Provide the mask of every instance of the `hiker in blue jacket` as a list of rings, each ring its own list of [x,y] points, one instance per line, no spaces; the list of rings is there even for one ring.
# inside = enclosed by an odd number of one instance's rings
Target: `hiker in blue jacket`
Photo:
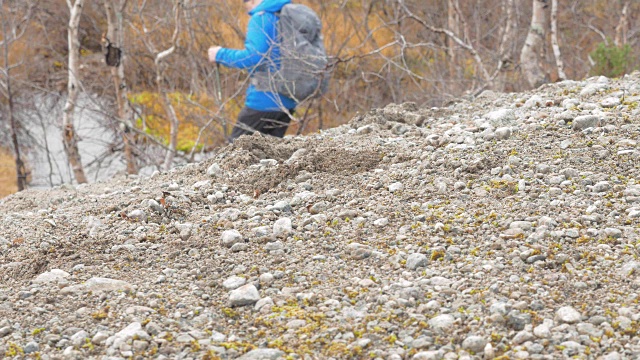
[[[211,47],[208,51],[209,60],[213,63],[217,63],[231,68],[246,69],[251,73],[260,67],[267,66],[271,67],[278,66],[280,55],[278,46],[273,46],[277,38],[277,25],[278,17],[276,13],[280,11],[284,5],[289,4],[292,0],[243,0],[246,9],[251,17],[248,26],[244,49],[230,49],[217,46]],[[252,83],[247,89],[245,104],[232,131],[230,141],[232,142],[242,135],[251,134],[256,131],[278,137],[283,137],[287,129],[296,106],[296,101],[275,92],[258,91]]]

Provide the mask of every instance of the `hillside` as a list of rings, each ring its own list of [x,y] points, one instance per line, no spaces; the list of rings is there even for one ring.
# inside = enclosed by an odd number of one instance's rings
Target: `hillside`
[[[24,354],[42,359],[129,358],[188,359],[354,359],[554,359],[572,357],[614,360],[640,357],[638,296],[640,192],[637,142],[639,126],[640,72],[617,80],[599,78],[546,85],[530,93],[508,94],[485,92],[472,102],[461,100],[446,108],[421,109],[412,104],[392,105],[357,116],[346,125],[307,136],[278,140],[253,135],[221,150],[211,160],[146,177],[120,177],[94,184],[21,192],[0,201],[0,352],[7,358]]]

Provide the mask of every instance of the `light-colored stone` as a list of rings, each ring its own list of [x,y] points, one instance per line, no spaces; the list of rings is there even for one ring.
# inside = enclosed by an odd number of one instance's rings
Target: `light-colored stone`
[[[230,293],[229,299],[231,306],[242,306],[255,304],[256,302],[260,300],[260,295],[256,287],[252,284],[248,284],[238,288],[234,290]]]

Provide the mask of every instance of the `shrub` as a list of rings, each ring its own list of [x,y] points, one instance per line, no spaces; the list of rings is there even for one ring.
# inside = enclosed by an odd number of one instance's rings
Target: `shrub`
[[[591,76],[603,75],[612,78],[619,77],[634,70],[636,66],[635,59],[631,51],[631,47],[627,44],[621,47],[613,45],[608,45],[604,43],[600,43],[596,49],[590,55],[595,63],[590,72]]]

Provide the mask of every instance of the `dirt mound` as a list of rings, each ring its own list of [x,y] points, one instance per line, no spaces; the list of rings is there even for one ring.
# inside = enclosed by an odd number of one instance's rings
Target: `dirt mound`
[[[118,177],[105,182],[40,191],[31,190],[0,200],[0,355],[51,358],[177,358],[442,359],[522,358],[553,359],[573,357],[615,359],[640,357],[638,337],[640,273],[640,180],[638,138],[640,131],[640,73],[616,80],[601,78],[555,83],[525,94],[484,93],[473,101],[461,100],[443,108],[422,109],[414,104],[391,105],[356,117],[347,125],[304,137],[270,138],[258,135],[242,138],[205,161],[147,177]]]

